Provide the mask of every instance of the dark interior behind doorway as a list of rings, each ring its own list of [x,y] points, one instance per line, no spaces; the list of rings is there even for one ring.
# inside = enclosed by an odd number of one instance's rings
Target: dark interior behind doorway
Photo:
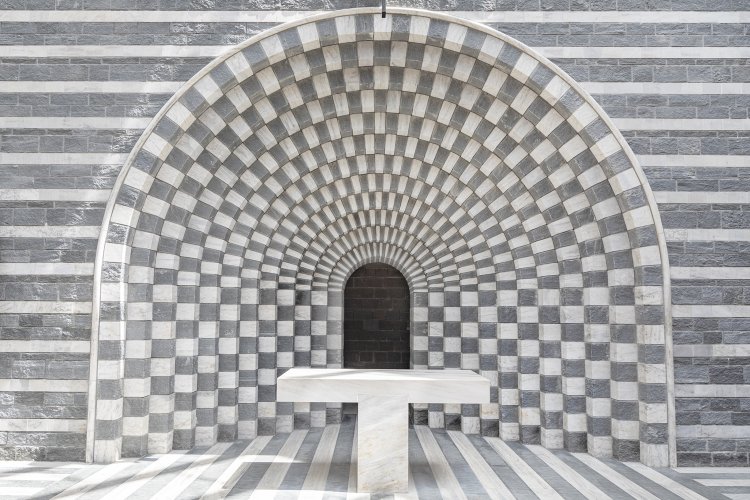
[[[399,271],[389,265],[377,263],[362,266],[353,273],[347,282],[344,294],[344,368],[408,369],[410,365],[409,328],[410,309],[408,284]]]

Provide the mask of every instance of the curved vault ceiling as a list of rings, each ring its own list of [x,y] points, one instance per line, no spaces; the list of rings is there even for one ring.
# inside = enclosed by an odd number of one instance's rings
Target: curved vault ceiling
[[[475,369],[492,381],[491,405],[416,405],[415,415],[430,424],[501,437],[664,465],[668,462],[669,422],[666,260],[655,203],[632,153],[600,108],[555,65],[503,34],[439,14],[395,8],[385,20],[372,8],[330,13],[279,27],[247,41],[209,65],[172,98],[144,133],[123,169],[108,209],[97,264],[97,298],[89,430],[89,457],[99,461],[290,430],[340,418],[340,405],[276,403],[275,377],[288,366],[341,366],[342,287],[350,273],[367,262],[385,262],[398,268],[409,281],[412,295],[412,367]]]

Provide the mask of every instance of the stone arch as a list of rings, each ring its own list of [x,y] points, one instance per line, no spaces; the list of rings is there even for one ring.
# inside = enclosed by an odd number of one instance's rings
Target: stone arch
[[[336,342],[337,302],[341,291],[330,287],[368,258],[385,258],[419,276],[420,289],[413,292],[415,367],[474,369],[492,381],[491,404],[420,408],[432,425],[625,459],[666,466],[674,449],[668,269],[665,244],[654,198],[631,150],[599,106],[554,64],[502,33],[437,13],[395,8],[385,20],[372,8],[327,13],[278,27],[248,40],[214,61],[186,84],[161,110],[136,145],[120,175],[107,208],[96,264],[87,458],[99,461],[290,430],[296,425],[323,425],[326,407],[299,408],[275,401],[275,376],[309,354],[311,366],[336,366],[327,344]],[[295,337],[310,330],[310,345],[295,351]],[[457,276],[443,287],[427,276]],[[389,220],[402,225],[383,236]]]

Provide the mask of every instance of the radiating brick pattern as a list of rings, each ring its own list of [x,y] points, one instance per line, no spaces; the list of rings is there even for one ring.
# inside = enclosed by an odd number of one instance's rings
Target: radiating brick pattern
[[[120,177],[107,227],[101,274],[94,459],[103,460],[279,432],[340,419],[340,407],[275,403],[275,377],[293,365],[341,367],[342,289],[348,275],[364,263],[381,262],[397,267],[411,285],[413,368],[462,368],[476,370],[492,380],[491,404],[425,407],[430,425],[517,440],[660,464],[667,461],[667,399],[665,361],[664,259],[648,187],[626,143],[594,102],[553,65],[503,34],[435,15],[396,10],[384,20],[371,12],[331,14],[277,29],[238,47],[209,66],[170,102],[141,138]]]

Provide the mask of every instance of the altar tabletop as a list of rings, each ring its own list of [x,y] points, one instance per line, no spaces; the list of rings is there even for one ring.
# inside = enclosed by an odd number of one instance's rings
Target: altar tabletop
[[[467,370],[403,370],[296,368],[291,368],[277,379],[278,401],[335,402],[358,402],[360,393],[372,396],[382,396],[403,395],[409,403],[488,403],[490,382],[482,376]]]

